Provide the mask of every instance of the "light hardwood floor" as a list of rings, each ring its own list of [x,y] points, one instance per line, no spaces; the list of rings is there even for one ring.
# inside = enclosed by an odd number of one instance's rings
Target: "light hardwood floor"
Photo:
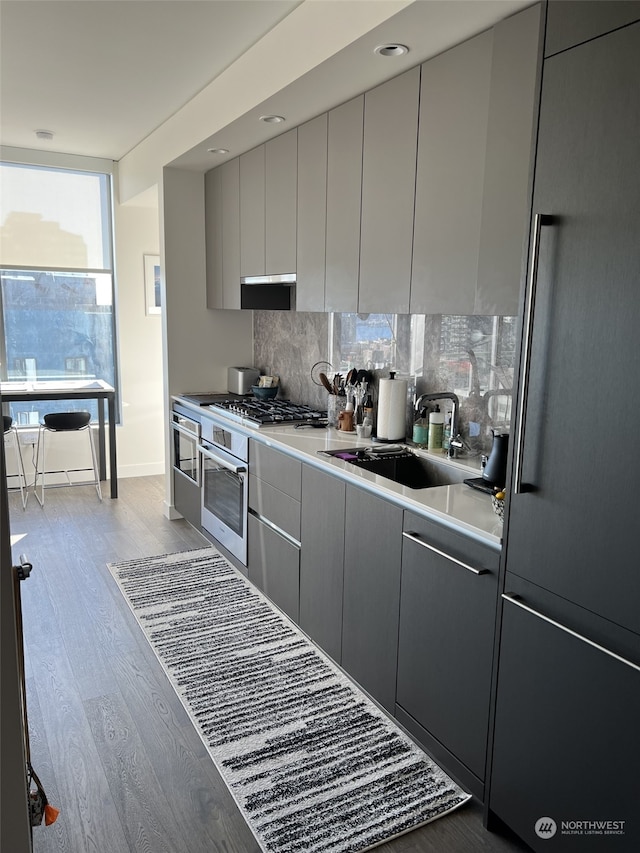
[[[27,696],[32,762],[53,804],[62,810],[56,825],[34,828],[34,853],[258,853],[258,847],[105,565],[111,562],[202,547],[207,541],[185,521],[168,521],[163,515],[164,481],[160,476],[120,480],[120,498],[99,502],[92,487],[60,488],[47,491],[44,509],[31,497],[24,513],[17,495],[10,495],[13,560],[24,552],[35,566],[30,578],[21,584],[24,626]],[[483,830],[480,805],[473,801],[451,815],[378,848],[381,853],[507,853],[529,849],[517,841]]]

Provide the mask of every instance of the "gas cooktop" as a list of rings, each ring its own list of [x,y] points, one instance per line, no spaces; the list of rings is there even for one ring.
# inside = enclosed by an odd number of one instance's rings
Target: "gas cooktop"
[[[326,418],[327,412],[322,412],[302,404],[296,404],[286,400],[269,400],[263,401],[252,398],[236,398],[216,401],[209,406],[212,410],[219,410],[224,412],[225,416],[233,420],[253,426],[293,425],[305,423],[322,423]]]

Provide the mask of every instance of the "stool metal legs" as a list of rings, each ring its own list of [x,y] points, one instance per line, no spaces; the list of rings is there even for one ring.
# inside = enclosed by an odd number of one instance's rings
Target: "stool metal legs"
[[[17,468],[17,474],[8,474],[6,478],[14,477],[18,477],[18,487],[20,492],[23,509],[26,509],[28,497],[28,488],[23,460],[19,439],[19,433],[14,423],[4,434],[5,442],[5,447],[13,443]]]
[[[39,429],[35,463],[34,494],[40,505],[44,506],[45,473],[64,473],[67,479],[67,486],[85,485],[82,483],[73,483],[69,475],[70,471],[75,472],[93,470],[95,488],[100,501],[102,501],[102,494],[98,468],[98,464],[94,441],[90,425],[72,430],[53,430],[42,424]],[[54,471],[47,471],[46,464],[45,433],[50,432],[81,432],[84,431],[88,433],[92,462],[92,469],[85,468],[75,469],[62,469]],[[38,482],[41,478],[40,493],[38,493]]]

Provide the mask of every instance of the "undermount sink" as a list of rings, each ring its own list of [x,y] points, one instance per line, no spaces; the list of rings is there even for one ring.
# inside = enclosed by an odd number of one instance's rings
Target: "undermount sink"
[[[363,469],[411,489],[421,489],[463,482],[464,475],[451,466],[442,464],[418,455],[404,448],[397,452],[367,447],[368,448],[354,448],[348,451],[324,451],[325,455],[329,455],[342,459],[355,467]]]

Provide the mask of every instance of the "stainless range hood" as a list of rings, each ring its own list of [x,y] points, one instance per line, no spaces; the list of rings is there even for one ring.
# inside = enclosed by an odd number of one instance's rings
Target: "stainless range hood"
[[[293,310],[295,306],[295,295],[296,273],[250,276],[241,277],[241,308],[259,310]]]

